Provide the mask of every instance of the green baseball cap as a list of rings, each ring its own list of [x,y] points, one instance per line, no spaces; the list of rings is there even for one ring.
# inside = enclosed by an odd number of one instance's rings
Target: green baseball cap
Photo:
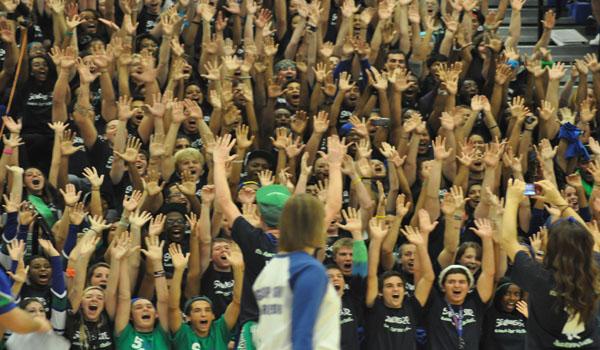
[[[281,213],[285,204],[291,195],[286,186],[276,184],[261,187],[256,193],[256,201],[258,205],[262,220],[270,227],[276,227],[278,223]]]

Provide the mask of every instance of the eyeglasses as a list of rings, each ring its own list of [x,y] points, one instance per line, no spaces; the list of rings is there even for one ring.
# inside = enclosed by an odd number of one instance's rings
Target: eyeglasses
[[[185,224],[185,219],[181,219],[183,218],[179,219],[168,219],[166,220],[166,224],[170,225],[179,224]]]

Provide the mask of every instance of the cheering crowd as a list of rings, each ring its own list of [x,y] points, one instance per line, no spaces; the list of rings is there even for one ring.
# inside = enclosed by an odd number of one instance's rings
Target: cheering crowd
[[[485,0],[241,0],[78,0],[0,0],[0,79],[2,126],[0,189],[2,196],[0,260],[0,327],[4,349],[266,349],[426,349],[435,350],[600,349],[599,301],[600,295],[600,130],[596,105],[600,98],[600,64],[595,54],[574,58],[570,68],[553,60],[549,42],[556,19],[551,9],[543,15],[543,33],[530,56],[519,52],[523,0],[500,0],[496,10]],[[510,25],[506,38],[497,31],[510,9]]]

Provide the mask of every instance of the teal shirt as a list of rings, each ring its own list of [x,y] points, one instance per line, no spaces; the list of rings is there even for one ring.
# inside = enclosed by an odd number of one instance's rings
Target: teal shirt
[[[182,324],[178,331],[173,335],[173,344],[175,349],[206,350],[227,350],[228,346],[227,345],[230,339],[231,333],[227,326],[223,316],[222,316],[211,324],[209,333],[207,337],[201,337],[197,335],[189,324]]]
[[[160,325],[155,326],[154,330],[149,333],[137,332],[130,322],[120,335],[116,336],[116,348],[120,350],[132,349],[139,350],[170,350],[170,340],[168,334],[164,331]]]

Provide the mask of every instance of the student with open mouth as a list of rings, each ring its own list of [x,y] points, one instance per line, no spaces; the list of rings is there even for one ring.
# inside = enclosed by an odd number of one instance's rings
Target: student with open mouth
[[[147,249],[140,250],[146,255],[146,263],[154,279],[157,303],[156,308],[150,300],[143,298],[131,298],[130,277],[127,268],[120,269],[118,298],[115,319],[115,332],[117,349],[142,349],[165,350],[170,349],[170,338],[168,334],[168,290],[166,277],[162,262],[164,240],[160,244],[158,236],[148,236],[145,241]]]
[[[478,218],[475,222],[476,228],[471,229],[482,239],[483,253],[480,275],[476,282],[469,268],[462,265],[451,265],[442,270],[438,277],[439,290],[435,290],[429,297],[426,306],[426,323],[428,339],[428,349],[434,350],[478,349],[482,334],[481,329],[486,306],[493,294],[494,275],[493,232],[490,220]],[[469,292],[474,285],[474,290]]]
[[[240,304],[243,280],[244,268],[243,256],[239,248],[234,243],[231,250],[227,255],[227,259],[232,267],[234,279],[233,299],[222,316],[216,319],[213,309],[212,301],[206,296],[194,296],[185,303],[184,311],[187,323],[183,320],[181,310],[181,287],[184,271],[188,262],[189,254],[184,255],[179,244],[171,244],[169,250],[174,266],[174,270],[169,297],[169,322],[170,330],[173,335],[173,344],[176,349],[203,349],[224,350],[228,349],[228,344],[231,337],[231,333],[237,322],[240,311]]]
[[[408,226],[401,230],[409,242],[417,247],[418,262],[421,279],[415,280],[416,289],[413,295],[407,295],[405,287],[405,283],[400,273],[395,271],[387,271],[378,280],[377,275],[381,246],[388,230],[384,221],[380,219],[372,218],[369,224],[371,240],[369,250],[369,258],[366,299],[365,300],[368,310],[366,318],[367,336],[367,345],[369,349],[389,349],[400,348],[413,350],[417,348],[416,339],[416,331],[424,306],[428,299],[435,277],[428,251],[428,236],[437,223],[427,226],[421,224],[422,230]]]

